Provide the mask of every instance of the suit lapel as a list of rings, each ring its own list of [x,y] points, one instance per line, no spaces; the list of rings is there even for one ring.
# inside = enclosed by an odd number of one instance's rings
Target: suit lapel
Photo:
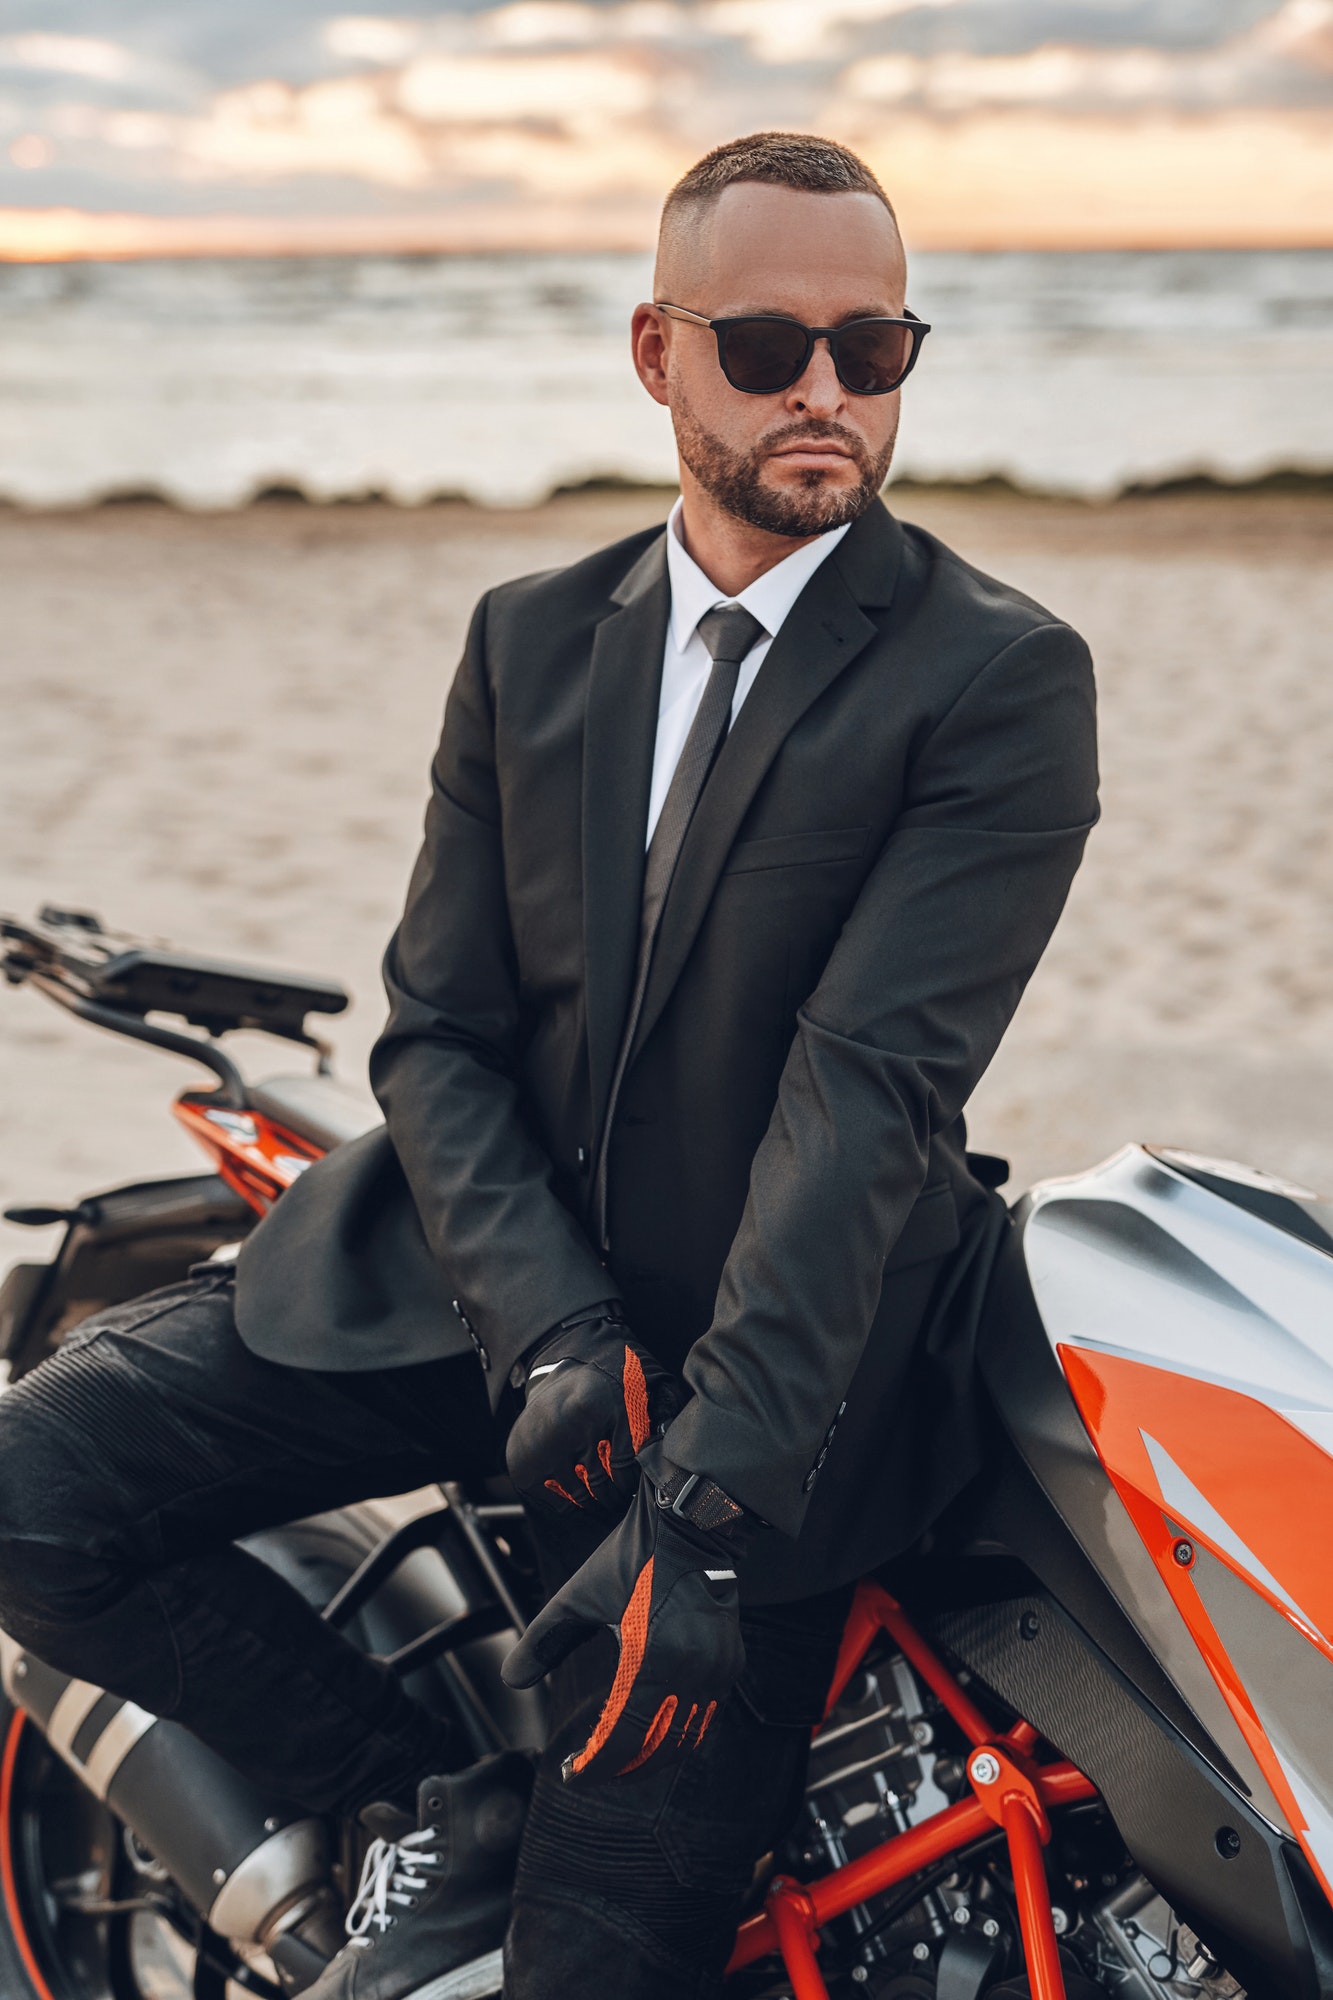
[[[582,800],[585,980],[593,1132],[600,1130],[632,987],[638,943],[646,831],[669,595],[664,533],[649,545],[612,596],[618,608],[597,625],[593,643],[586,712]]]
[[[862,606],[888,606],[901,559],[902,531],[878,502],[858,522],[811,579],[781,627],[711,773],[684,841],[661,920],[634,1046],[641,1047],[660,1016],[680,974],[742,820],[783,741],[803,715],[880,630]]]

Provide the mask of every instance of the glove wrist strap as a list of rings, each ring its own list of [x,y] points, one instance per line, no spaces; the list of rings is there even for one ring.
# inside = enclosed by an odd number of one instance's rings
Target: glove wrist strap
[[[738,1526],[746,1517],[746,1510],[709,1476],[689,1472],[664,1460],[660,1463],[662,1476],[653,1478],[658,1508],[704,1533],[724,1533]]]

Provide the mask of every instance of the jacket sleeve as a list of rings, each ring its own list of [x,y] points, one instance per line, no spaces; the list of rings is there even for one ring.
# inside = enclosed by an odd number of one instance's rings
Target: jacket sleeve
[[[1071,629],[1051,623],[1016,639],[979,671],[914,756],[902,811],[799,1018],[771,1121],[754,1158],[746,1207],[721,1278],[712,1325],[688,1356],[684,1376],[694,1395],[666,1435],[665,1450],[678,1465],[711,1476],[782,1531],[797,1534],[808,1503],[807,1475],[864,1349],[881,1291],[883,1267],[925,1182],[930,1135],[955,1119],[990,1061],[1057,922],[1098,808],[1093,681],[1088,649]]]
[[[575,1220],[554,1193],[551,1162],[524,1120],[517,1083],[521,1012],[517,963],[506,898],[492,703],[485,662],[486,600],[481,600],[448,701],[436,756],[422,846],[408,887],[405,911],[383,961],[390,1015],[370,1057],[370,1077],[430,1245],[489,1361],[492,1397],[498,1396],[507,1370],[523,1349],[562,1318],[618,1291]]]

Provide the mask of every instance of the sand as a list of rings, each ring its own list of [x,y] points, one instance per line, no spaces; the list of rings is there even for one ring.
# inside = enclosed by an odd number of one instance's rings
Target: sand
[[[94,909],[115,924],[207,952],[264,960],[345,980],[357,1004],[334,1030],[342,1073],[356,1081],[382,1013],[376,962],[396,915],[419,832],[427,759],[472,601],[495,580],[566,561],[665,512],[668,495],[577,495],[526,513],[269,504],[231,515],[191,516],[148,504],[45,517],[0,511],[0,910],[31,914],[42,900]],[[899,494],[897,509],[1044,602],[1087,634],[1098,663],[1103,714],[1104,812],[1059,932],[973,1105],[974,1143],[1013,1159],[1013,1188],[1093,1163],[1129,1139],[1160,1140],[1255,1162],[1333,1189],[1333,499],[1291,494],[1184,494],[1088,508],[985,494]],[[29,991],[0,992],[0,1200],[70,1200],[100,1184],[193,1168],[197,1157],[167,1111],[172,1092],[203,1073],[68,1021]],[[241,1052],[255,1075],[304,1067],[302,1054],[250,1037]],[[0,1265],[52,1239],[0,1226]]]

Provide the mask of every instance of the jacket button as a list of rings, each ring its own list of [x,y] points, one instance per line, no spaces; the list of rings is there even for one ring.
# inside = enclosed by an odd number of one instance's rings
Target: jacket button
[[[818,1466],[812,1468],[806,1476],[802,1484],[802,1493],[809,1495],[817,1478]]]
[[[487,1349],[475,1332],[469,1328],[474,1348],[483,1371],[489,1371],[491,1364],[490,1357]]]
[[[462,1326],[474,1339],[475,1345],[475,1336],[473,1326],[460,1301],[456,1298],[451,1301],[452,1307]]]

